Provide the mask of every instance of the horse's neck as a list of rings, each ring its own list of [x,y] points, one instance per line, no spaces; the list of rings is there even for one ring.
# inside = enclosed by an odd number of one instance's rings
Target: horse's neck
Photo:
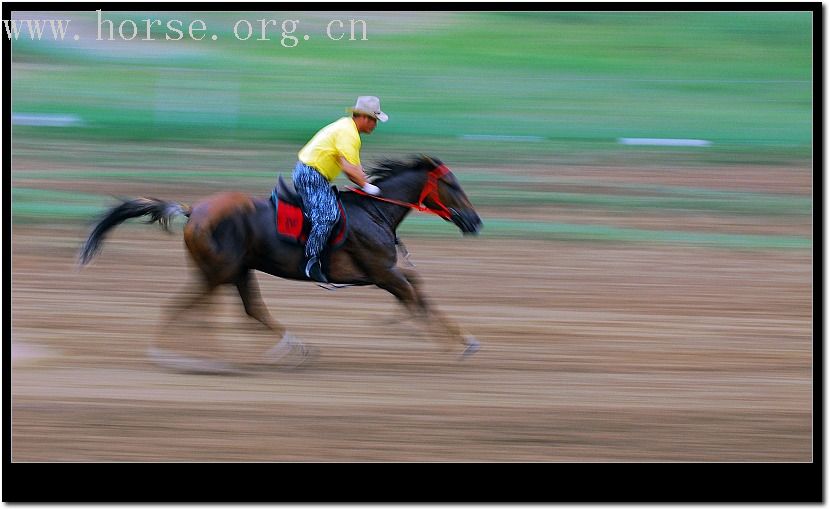
[[[382,196],[384,198],[417,205],[418,199],[426,181],[426,176],[422,175],[418,172],[411,172],[406,174],[398,175],[389,178],[383,182],[378,184],[381,190]],[[397,228],[411,209],[394,204],[377,200],[371,199],[386,221],[391,224],[393,230]]]

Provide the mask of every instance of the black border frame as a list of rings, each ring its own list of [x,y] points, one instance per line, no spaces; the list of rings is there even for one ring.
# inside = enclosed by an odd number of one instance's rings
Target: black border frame
[[[3,502],[145,502],[424,503],[513,503],[702,502],[719,503],[824,502],[823,315],[814,316],[814,415],[814,458],[812,463],[501,463],[328,463],[14,463],[11,458],[11,248],[11,95],[3,92],[3,270],[4,278],[3,371]],[[406,2],[382,5],[383,10],[486,11],[496,10],[721,11],[812,11],[814,22],[813,56],[814,68],[814,188],[819,190],[819,208],[814,210],[814,267],[813,304],[823,296],[823,220],[824,8],[820,2],[728,3],[499,3],[469,4]],[[11,10],[66,11],[194,10],[207,4],[142,2],[109,3],[77,2],[3,2],[1,19],[10,19]],[[380,4],[298,3],[282,4],[241,2],[232,4],[233,11],[273,8],[299,10],[377,10]],[[11,90],[11,42],[2,37],[3,91]],[[232,5],[211,2],[210,10]]]

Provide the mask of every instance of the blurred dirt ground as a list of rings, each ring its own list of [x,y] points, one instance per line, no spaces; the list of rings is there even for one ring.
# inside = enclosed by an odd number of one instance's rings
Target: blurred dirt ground
[[[112,233],[95,263],[76,273],[75,254],[87,231],[75,226],[14,225],[12,240],[12,452],[14,461],[812,461],[812,254],[810,250],[744,250],[637,243],[523,241],[488,238],[485,230],[482,238],[405,239],[434,303],[482,342],[482,351],[464,363],[442,352],[415,321],[389,322],[403,312],[389,294],[374,288],[349,288],[330,293],[311,284],[258,275],[261,291],[272,314],[305,342],[320,349],[321,356],[305,368],[220,376],[177,373],[152,364],[144,354],[165,308],[191,277],[179,229],[169,236],[154,226],[127,224]],[[208,311],[182,317],[176,327],[161,333],[161,341],[178,350],[226,359],[245,359],[277,341],[244,316],[238,297],[229,288],[218,296]],[[767,169],[755,186],[774,191],[794,175]],[[637,173],[616,176],[637,183]],[[722,183],[734,187],[736,173]]]

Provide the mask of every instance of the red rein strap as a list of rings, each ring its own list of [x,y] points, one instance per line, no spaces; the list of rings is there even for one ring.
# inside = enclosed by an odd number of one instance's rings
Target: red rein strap
[[[438,194],[438,180],[451,171],[443,164],[430,171],[427,182],[424,187],[419,198],[418,203],[410,203],[368,194],[360,189],[351,187],[346,188],[357,193],[377,200],[395,204],[424,212],[429,212],[437,215],[445,219],[450,219],[451,213],[447,207],[442,203]],[[423,202],[429,196],[440,209],[433,209],[425,206]]]

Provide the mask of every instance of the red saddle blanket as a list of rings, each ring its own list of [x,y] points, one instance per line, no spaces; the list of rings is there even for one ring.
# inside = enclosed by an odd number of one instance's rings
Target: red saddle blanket
[[[311,227],[310,221],[305,217],[301,208],[284,200],[276,199],[276,224],[278,234],[291,239],[302,245],[306,244]],[[333,250],[341,247],[345,241],[347,232],[347,224],[345,212],[341,203],[338,199],[339,217],[333,228],[329,237],[328,246]]]

